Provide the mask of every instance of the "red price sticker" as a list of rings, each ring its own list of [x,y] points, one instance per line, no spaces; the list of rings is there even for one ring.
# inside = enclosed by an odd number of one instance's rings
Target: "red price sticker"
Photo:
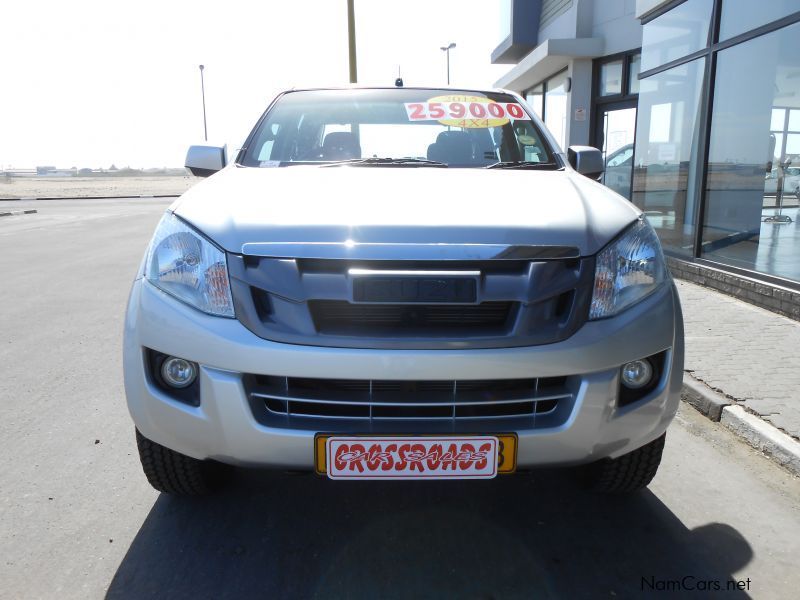
[[[530,116],[525,111],[520,104],[496,102],[484,97],[472,96],[441,96],[425,102],[413,103],[405,103],[405,107],[409,121],[438,121],[443,124],[471,128],[485,128],[505,125],[508,121],[530,120]]]

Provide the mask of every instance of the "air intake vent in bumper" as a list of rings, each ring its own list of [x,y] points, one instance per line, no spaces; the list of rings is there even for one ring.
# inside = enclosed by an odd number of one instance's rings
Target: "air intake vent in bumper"
[[[480,430],[502,420],[518,429],[532,429],[562,425],[572,409],[574,396],[565,377],[500,380],[389,381],[383,380],[350,380],[260,376],[247,376],[246,383],[251,405],[257,418],[269,426],[327,431],[341,429],[375,430],[379,429],[400,431],[398,425],[424,422],[436,430]]]

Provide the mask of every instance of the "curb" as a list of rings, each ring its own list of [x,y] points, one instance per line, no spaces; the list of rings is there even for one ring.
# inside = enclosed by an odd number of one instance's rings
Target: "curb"
[[[800,476],[800,443],[756,416],[747,412],[740,406],[726,406],[722,413],[721,424],[741,437],[752,446],[766,455],[774,461],[788,469],[796,475]]]
[[[696,380],[688,375],[684,375],[681,393],[681,399],[690,404],[700,412],[713,421],[719,422],[724,408],[732,404],[730,400],[713,390],[703,383]]]
[[[750,413],[724,396],[688,375],[684,375],[680,398],[711,420],[719,423],[731,431],[751,446],[794,474],[800,477],[800,443],[791,437],[757,416]]]
[[[7,211],[0,211],[0,217],[11,216],[15,216],[27,214],[34,214],[39,211],[35,209],[27,209],[29,210]]]

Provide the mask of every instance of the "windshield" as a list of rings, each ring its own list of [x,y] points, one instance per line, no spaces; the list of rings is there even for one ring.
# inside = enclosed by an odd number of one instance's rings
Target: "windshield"
[[[240,161],[244,166],[263,167],[289,166],[295,164],[357,162],[374,165],[399,164],[422,166],[484,167],[501,162],[523,161],[557,168],[554,157],[537,126],[517,99],[507,94],[487,92],[455,92],[451,90],[391,88],[386,89],[320,90],[290,92],[280,97],[250,137]]]

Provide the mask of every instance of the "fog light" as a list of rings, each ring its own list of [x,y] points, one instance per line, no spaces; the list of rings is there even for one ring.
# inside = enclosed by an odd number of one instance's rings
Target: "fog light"
[[[185,388],[192,384],[196,378],[197,374],[197,369],[195,364],[187,360],[175,357],[167,357],[164,361],[161,367],[161,374],[165,383],[175,388]]]
[[[644,387],[651,381],[653,374],[653,370],[652,366],[648,360],[635,360],[623,365],[621,374],[623,385],[631,389],[638,389]]]

